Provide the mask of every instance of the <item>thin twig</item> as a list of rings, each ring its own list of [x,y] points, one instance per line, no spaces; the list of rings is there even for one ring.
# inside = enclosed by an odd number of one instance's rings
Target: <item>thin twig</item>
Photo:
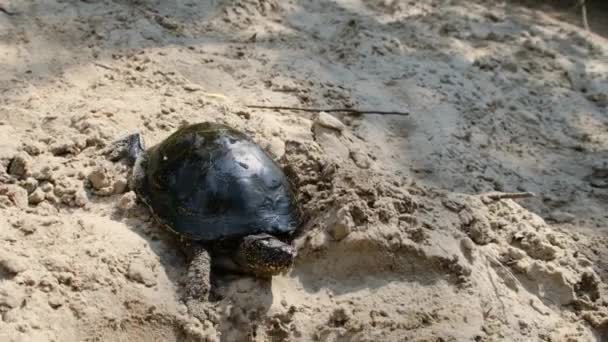
[[[342,112],[356,114],[369,114],[392,115],[409,115],[409,112],[391,111],[364,110],[359,110],[344,108],[301,108],[297,107],[277,106],[246,105],[246,107],[251,108],[263,109],[284,110],[300,111],[309,112]]]
[[[496,298],[500,304],[501,305],[502,313],[502,317],[497,317],[502,323],[506,323],[506,306],[504,302],[501,297],[502,297],[498,290],[498,288],[495,283],[491,273],[490,271],[490,267],[488,259],[486,259],[486,266],[488,277],[490,281],[494,291]]]
[[[481,250],[484,254],[487,260],[488,261],[489,261],[491,265],[494,265],[499,267],[504,271],[506,276],[508,276],[509,280],[513,282],[516,285],[522,286],[523,287],[521,283],[509,268],[507,268],[504,264],[494,257],[490,255],[482,250]]]
[[[18,14],[20,13],[16,12],[9,11],[3,7],[1,5],[0,7],[0,12],[2,12],[6,14],[6,15],[13,16]]]
[[[590,28],[588,22],[586,6],[586,0],[580,0],[581,9],[582,15],[583,27],[584,25],[585,30],[590,31]]]
[[[531,192],[516,192],[510,193],[496,192],[493,192],[484,194],[479,195],[483,198],[486,198],[491,201],[497,201],[507,199],[523,199],[528,198],[535,197],[535,194]]]
[[[99,62],[93,62],[93,64],[104,69],[115,71],[116,70],[112,67],[111,67]]]

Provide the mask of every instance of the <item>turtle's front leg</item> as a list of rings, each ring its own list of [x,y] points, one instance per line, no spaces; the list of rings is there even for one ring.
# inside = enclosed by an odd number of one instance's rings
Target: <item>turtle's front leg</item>
[[[109,159],[113,161],[117,161],[121,159],[126,158],[129,164],[133,165],[145,148],[143,139],[140,133],[134,133],[114,142],[110,145],[106,151]]]
[[[185,290],[186,301],[193,299],[206,302],[209,298],[211,283],[210,284],[211,262],[211,257],[207,250],[201,246],[192,246],[193,250],[193,256],[188,269]]]

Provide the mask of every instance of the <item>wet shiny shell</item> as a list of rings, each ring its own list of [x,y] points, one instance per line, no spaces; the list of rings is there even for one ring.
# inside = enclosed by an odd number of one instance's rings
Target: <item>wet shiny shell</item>
[[[138,196],[146,203],[161,222],[175,232],[189,239],[207,241],[236,238],[255,233],[281,234],[292,233],[298,226],[298,214],[295,198],[288,181],[281,169],[261,148],[242,133],[227,126],[213,123],[200,123],[181,128],[162,142],[146,151],[140,165],[142,175],[135,187]]]

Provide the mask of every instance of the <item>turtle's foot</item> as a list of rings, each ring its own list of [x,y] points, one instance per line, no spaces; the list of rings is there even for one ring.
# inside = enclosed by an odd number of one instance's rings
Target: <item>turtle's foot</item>
[[[186,300],[197,299],[195,300],[207,302],[209,299],[211,283],[210,284],[211,263],[211,259],[207,250],[199,246],[194,246],[194,254],[188,269],[185,287],[185,294]]]
[[[236,252],[235,260],[244,272],[256,274],[258,277],[269,278],[275,275],[287,272],[293,264],[296,255],[296,251],[292,246],[281,241],[275,237],[267,234],[259,234],[244,237]]]
[[[125,158],[130,165],[134,164],[137,158],[144,150],[144,143],[143,138],[140,133],[134,133],[114,142],[106,149],[105,153],[111,161],[115,162]]]

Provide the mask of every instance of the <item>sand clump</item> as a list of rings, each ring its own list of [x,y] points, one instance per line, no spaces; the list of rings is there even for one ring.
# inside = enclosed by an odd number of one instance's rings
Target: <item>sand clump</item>
[[[43,6],[10,0],[5,8],[21,13],[18,17],[0,13],[0,31],[5,39],[0,60],[0,237],[0,341],[97,341],[101,340],[226,341],[601,341],[608,338],[606,215],[608,174],[605,102],[608,46],[605,40],[523,8],[468,1],[424,1],[409,5],[396,1],[277,2],[251,0],[174,4],[152,1],[123,3],[49,1]],[[139,131],[151,147],[181,126],[202,121],[220,122],[246,132],[280,164],[296,188],[305,220],[293,242],[299,253],[293,270],[270,281],[222,273],[214,279],[214,301],[207,303],[182,301],[187,260],[176,238],[160,226],[128,186],[130,168],[110,152],[113,141]],[[252,103],[324,108],[353,107],[409,111],[409,117],[260,110],[246,107]],[[538,196],[526,199],[497,199],[502,192],[530,192]]]

